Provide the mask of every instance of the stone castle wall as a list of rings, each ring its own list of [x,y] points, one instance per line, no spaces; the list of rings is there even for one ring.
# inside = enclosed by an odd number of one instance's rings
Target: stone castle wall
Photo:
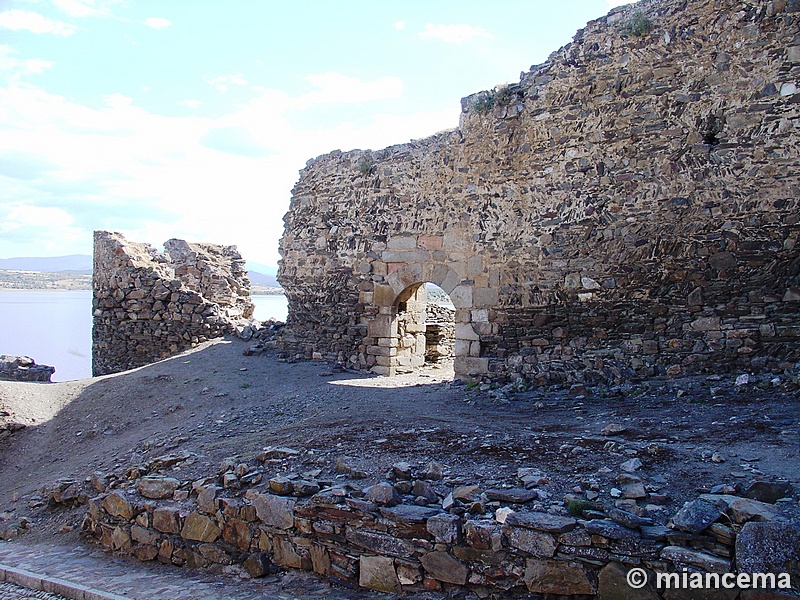
[[[800,548],[800,529],[783,520],[776,505],[749,498],[724,494],[705,494],[685,504],[665,527],[621,509],[575,506],[580,518],[528,508],[538,491],[515,488],[482,490],[477,486],[454,487],[440,504],[402,503],[398,489],[435,495],[431,477],[380,483],[365,490],[366,497],[354,497],[342,485],[321,490],[318,482],[273,477],[266,492],[257,468],[243,463],[220,475],[191,482],[153,473],[108,490],[105,481],[92,480],[103,492],[90,499],[86,483],[65,481],[52,491],[53,502],[89,504],[81,530],[105,547],[143,560],[261,577],[282,568],[310,570],[336,583],[392,593],[411,593],[438,590],[453,594],[468,589],[480,598],[623,598],[664,599],[702,598],[725,600],[738,596],[739,590],[701,583],[726,573],[772,573],[776,578],[768,588],[742,592],[741,598],[789,598],[798,588],[797,552]],[[646,573],[650,585],[633,590],[625,579],[632,567]],[[659,578],[682,577],[688,572],[695,582],[691,590],[682,591],[679,584],[658,584]],[[486,516],[471,514],[473,503],[491,503],[497,510]],[[698,587],[708,587],[700,597],[694,593]]]
[[[290,305],[284,348],[301,356],[318,356],[389,375],[403,368],[397,308],[413,286],[430,281],[446,290],[456,307],[454,349],[457,375],[530,378],[545,381],[622,379],[639,376],[725,370],[754,371],[783,368],[800,356],[800,209],[800,92],[800,13],[796,2],[724,0],[644,0],[591,22],[567,45],[521,76],[519,83],[464,98],[459,129],[379,151],[333,152],[308,162],[295,187],[280,248],[283,256],[279,275]],[[642,36],[631,32],[637,20],[650,26]]]
[[[97,231],[94,240],[93,311],[93,376],[109,374],[144,365],[174,354],[200,342],[232,332],[235,325],[250,318],[253,311],[245,262],[234,247],[209,244],[193,244],[174,239],[165,243],[165,254],[161,254],[147,244],[129,242],[119,233]]]

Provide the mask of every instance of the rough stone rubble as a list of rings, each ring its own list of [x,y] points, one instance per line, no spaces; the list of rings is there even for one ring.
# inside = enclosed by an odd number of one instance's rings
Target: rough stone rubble
[[[103,375],[145,365],[177,353],[197,343],[233,332],[248,325],[254,309],[251,299],[245,262],[234,246],[189,243],[174,238],[165,243],[165,253],[161,254],[147,244],[129,242],[120,233],[97,231],[94,239],[93,312],[93,375]]]

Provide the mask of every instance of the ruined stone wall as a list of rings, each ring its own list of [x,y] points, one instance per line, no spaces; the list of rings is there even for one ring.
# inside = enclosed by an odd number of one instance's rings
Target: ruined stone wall
[[[234,247],[208,244],[193,244],[173,239],[165,243],[166,254],[160,254],[148,244],[129,242],[119,233],[97,231],[94,240],[93,311],[93,372],[94,376],[118,372],[147,364],[174,354],[200,342],[229,333],[237,324],[251,318],[254,308],[250,296],[245,262]]]
[[[797,361],[800,348],[800,209],[800,92],[800,13],[796,2],[724,0],[644,0],[591,22],[567,45],[521,76],[520,83],[464,98],[459,129],[379,151],[333,152],[308,162],[294,190],[281,247],[280,279],[290,304],[285,349],[303,356],[317,355],[389,375],[398,370],[398,299],[409,286],[428,281],[443,287],[456,305],[456,374],[524,377],[544,380],[616,380],[627,377],[718,370],[775,370]],[[646,31],[633,35],[637,20]]]
[[[51,377],[55,371],[55,367],[38,364],[30,357],[26,356],[0,355],[0,380],[39,382],[50,382]]]
[[[748,598],[789,598],[798,588],[797,554],[800,549],[800,529],[782,519],[775,505],[744,497],[725,494],[705,494],[681,507],[666,527],[621,509],[578,507],[585,519],[524,508],[537,494],[536,490],[512,489],[479,490],[478,486],[457,486],[444,500],[445,507],[398,503],[400,483],[412,490],[411,480],[378,484],[367,489],[365,498],[352,497],[344,486],[321,490],[316,482],[296,481],[295,496],[291,496],[291,480],[280,476],[270,481],[270,489],[281,489],[281,495],[252,488],[261,476],[245,463],[213,480],[185,481],[151,474],[113,489],[107,489],[89,500],[80,481],[65,481],[51,493],[54,503],[87,502],[89,509],[82,525],[83,532],[109,549],[136,556],[139,560],[236,573],[234,565],[256,578],[282,567],[313,571],[337,583],[396,593],[467,589],[480,598],[519,598],[528,592],[562,598],[696,598],[695,588],[708,587],[701,597],[720,600],[737,597],[738,591],[705,584],[708,573],[773,573],[776,579],[768,589],[760,589]],[[657,583],[659,574],[687,574],[702,582],[685,593]],[[495,517],[483,518],[466,510],[479,495],[494,499]],[[635,567],[646,573],[649,584],[634,590],[626,582],[626,574]],[[433,489],[428,481],[415,480],[413,490]]]

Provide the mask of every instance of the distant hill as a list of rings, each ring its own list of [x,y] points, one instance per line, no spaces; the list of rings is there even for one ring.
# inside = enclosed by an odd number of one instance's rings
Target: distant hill
[[[87,274],[91,274],[93,267],[93,258],[89,255],[76,254],[74,255],[51,257],[21,257],[4,259],[0,259],[0,270],[13,270],[43,272],[51,273],[58,272],[67,272]]]
[[[255,271],[249,270],[248,275],[252,286],[275,287],[280,287],[275,275],[267,274]]]

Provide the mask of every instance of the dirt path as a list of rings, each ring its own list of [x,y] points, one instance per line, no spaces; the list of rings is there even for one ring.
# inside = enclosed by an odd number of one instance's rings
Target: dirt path
[[[452,370],[431,368],[411,375],[386,378],[336,370],[324,363],[282,363],[272,355],[244,356],[245,342],[220,339],[168,360],[130,372],[78,382],[51,384],[0,383],[0,403],[10,419],[29,425],[24,430],[5,434],[0,444],[0,513],[17,516],[29,514],[35,526],[28,536],[34,542],[48,538],[59,525],[79,518],[66,513],[52,517],[41,511],[39,489],[63,477],[84,478],[97,471],[123,478],[128,470],[171,452],[189,453],[190,457],[172,468],[174,475],[185,480],[216,473],[225,457],[250,462],[267,446],[286,446],[298,453],[269,459],[262,467],[266,478],[277,474],[317,472],[320,478],[343,479],[333,468],[340,457],[369,476],[351,483],[365,487],[382,479],[393,463],[404,460],[419,468],[434,460],[446,466],[440,494],[463,482],[485,486],[520,485],[517,469],[528,468],[540,474],[540,509],[562,504],[567,493],[606,504],[614,503],[621,463],[636,457],[643,463],[636,471],[650,497],[627,502],[663,522],[696,493],[723,484],[743,487],[758,479],[783,479],[800,488],[800,403],[796,386],[784,378],[779,385],[764,377],[737,387],[732,377],[701,377],[586,390],[536,389],[522,391],[477,389],[452,381]],[[797,511],[797,502],[783,504],[786,510]]]

